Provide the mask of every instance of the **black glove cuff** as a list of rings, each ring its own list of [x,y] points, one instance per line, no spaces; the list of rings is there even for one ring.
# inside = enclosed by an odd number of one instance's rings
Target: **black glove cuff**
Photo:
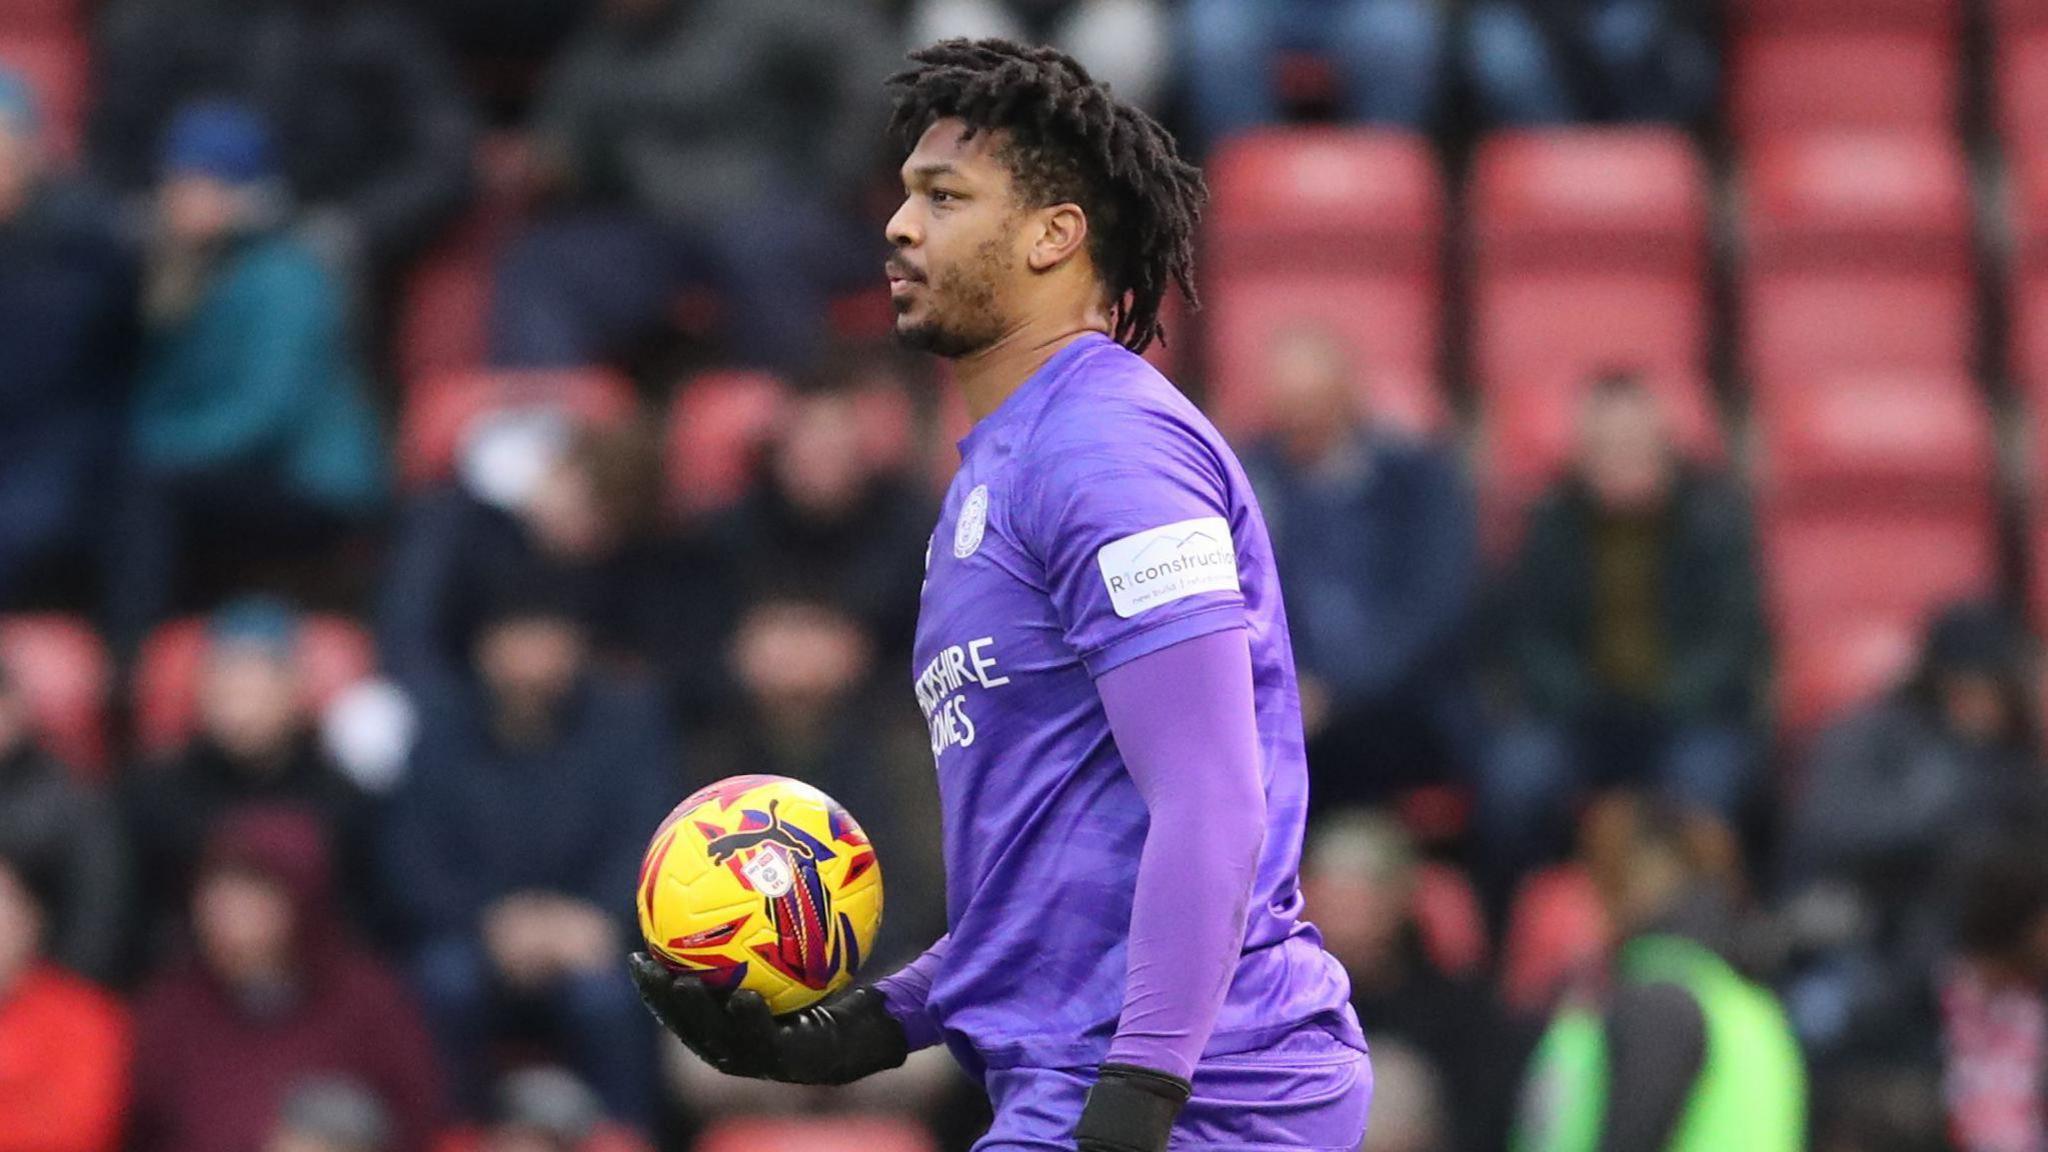
[[[1106,1064],[1101,1067],[1097,1083],[1090,1089],[1075,1135],[1081,1152],[1163,1152],[1177,1115],[1191,1094],[1190,1082],[1168,1074],[1127,1064]]]
[[[818,1067],[805,1067],[800,1075],[783,1077],[799,1082],[842,1085],[904,1064],[910,1050],[903,1026],[889,1013],[881,993],[863,985],[839,994],[813,1010],[827,1037],[824,1046],[828,1054]],[[806,1014],[798,1012],[796,1020],[801,1021]]]

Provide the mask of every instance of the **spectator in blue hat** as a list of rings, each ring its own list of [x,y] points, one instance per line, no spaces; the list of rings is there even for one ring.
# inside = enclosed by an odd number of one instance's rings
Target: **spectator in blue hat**
[[[83,527],[95,521],[96,476],[104,474],[119,386],[134,344],[130,317],[135,263],[116,238],[112,209],[48,163],[35,98],[22,77],[0,66],[0,365],[0,519],[0,611],[20,607],[52,560],[89,545]]]
[[[117,644],[127,648],[174,606],[187,553],[210,542],[230,543],[234,556],[314,551],[344,536],[377,511],[385,495],[388,465],[359,353],[350,339],[343,292],[307,244],[284,230],[290,209],[269,128],[254,112],[238,104],[211,102],[189,106],[174,119],[165,142],[155,231],[144,291],[147,340],[129,421],[131,473],[118,523],[109,578],[110,626]]]
[[[178,937],[194,867],[209,836],[224,814],[249,805],[288,806],[316,817],[337,853],[345,907],[360,923],[369,904],[367,856],[371,800],[331,762],[317,737],[302,689],[296,652],[302,622],[289,603],[266,597],[247,597],[224,605],[209,618],[197,694],[197,729],[185,746],[165,763],[144,766],[128,774],[123,803],[138,868],[137,884],[146,909],[139,922],[157,947]]]

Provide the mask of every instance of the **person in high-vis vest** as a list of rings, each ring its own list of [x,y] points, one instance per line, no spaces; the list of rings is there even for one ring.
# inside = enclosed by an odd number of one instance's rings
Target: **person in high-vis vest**
[[[1639,801],[1623,800],[1603,804],[1593,823],[1606,831],[1589,850],[1590,865],[1621,946],[1596,986],[1578,987],[1566,996],[1534,1054],[1511,1145],[1512,1152],[1799,1152],[1806,1147],[1807,1078],[1801,1053],[1774,993],[1742,976],[1709,944],[1728,901],[1713,872],[1697,862],[1683,824]]]

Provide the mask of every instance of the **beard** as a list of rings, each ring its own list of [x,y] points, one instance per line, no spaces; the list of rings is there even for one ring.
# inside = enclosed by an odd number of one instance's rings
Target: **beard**
[[[996,284],[1010,272],[1006,240],[994,237],[978,246],[967,264],[947,271],[933,270],[923,289],[927,313],[921,321],[907,324],[900,313],[894,329],[894,337],[901,345],[949,359],[958,359],[982,351],[999,340],[1008,327],[997,305]]]

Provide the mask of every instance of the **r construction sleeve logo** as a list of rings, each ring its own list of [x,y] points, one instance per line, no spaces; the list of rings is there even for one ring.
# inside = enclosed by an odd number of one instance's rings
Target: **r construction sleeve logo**
[[[1232,538],[1226,521],[1220,517],[1207,517],[1177,522],[1131,535],[1104,545],[1098,552],[1098,564],[1113,606],[1119,617],[1129,618],[1160,605],[1204,592],[1237,591],[1240,586]]]

